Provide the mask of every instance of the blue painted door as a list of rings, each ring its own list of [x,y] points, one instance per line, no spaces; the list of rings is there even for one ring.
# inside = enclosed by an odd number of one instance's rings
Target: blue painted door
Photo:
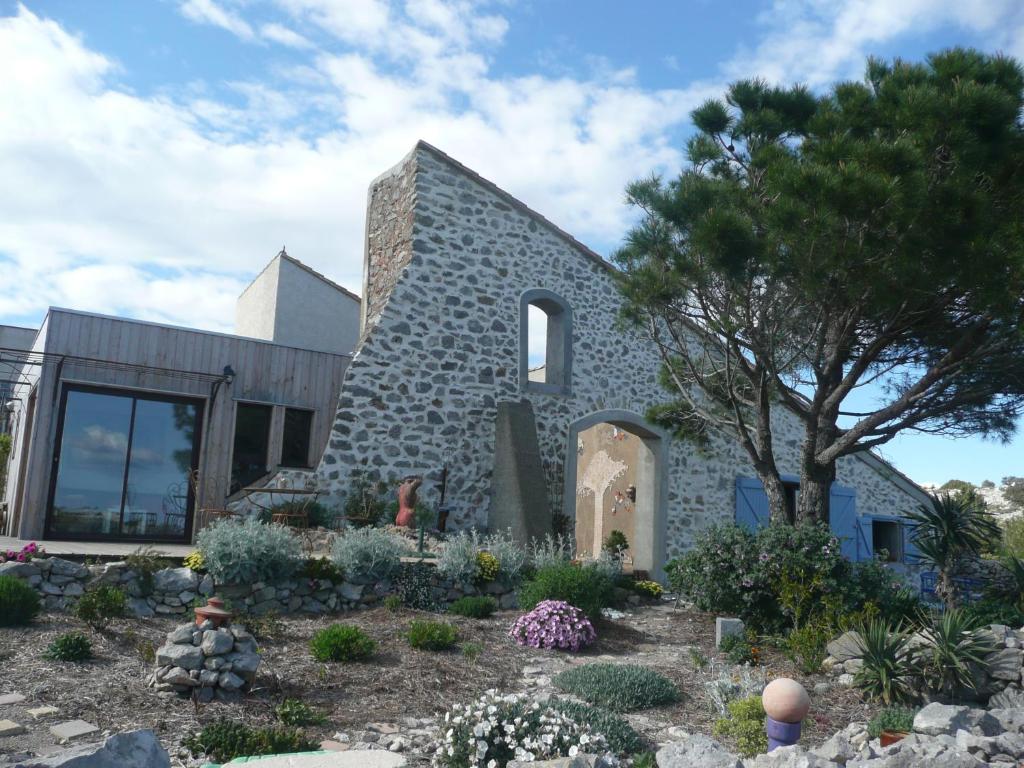
[[[857,517],[857,527],[858,535],[857,539],[858,547],[858,560],[870,560],[874,558],[873,545],[873,520],[869,517]]]
[[[858,541],[856,501],[856,490],[833,483],[830,493],[830,512],[829,517],[831,529],[840,542],[841,554],[849,560],[854,561],[858,560]]]
[[[753,532],[768,525],[770,521],[770,510],[767,496],[759,479],[753,478],[738,477],[736,483],[736,524]]]

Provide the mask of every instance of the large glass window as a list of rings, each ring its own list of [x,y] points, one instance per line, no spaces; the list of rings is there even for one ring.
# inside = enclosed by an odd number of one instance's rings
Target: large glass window
[[[313,417],[313,411],[298,409],[286,408],[284,415],[283,437],[281,461],[281,466],[296,468],[308,468]]]
[[[268,453],[272,410],[272,406],[247,403],[238,403],[237,407],[232,459],[231,485],[230,490],[232,494],[263,477],[268,471]]]
[[[142,395],[85,389],[68,389],[64,399],[48,530],[50,536],[162,539],[187,539],[191,504],[185,474],[196,467],[199,447],[200,406],[197,401],[163,399]]]

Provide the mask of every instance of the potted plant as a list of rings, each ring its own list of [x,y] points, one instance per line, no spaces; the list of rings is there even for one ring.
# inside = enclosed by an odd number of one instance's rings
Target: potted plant
[[[880,746],[885,747],[895,743],[907,736],[912,729],[916,711],[897,707],[888,707],[879,711],[868,723],[868,729],[869,737],[880,739]]]

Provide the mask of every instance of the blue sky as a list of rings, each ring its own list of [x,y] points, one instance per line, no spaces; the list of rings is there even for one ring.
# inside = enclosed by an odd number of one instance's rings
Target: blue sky
[[[371,179],[401,159],[419,137],[430,141],[524,200],[601,253],[611,253],[632,219],[622,203],[623,185],[637,176],[679,169],[691,108],[738,77],[754,76],[823,88],[836,79],[859,76],[866,55],[915,57],[956,43],[1024,57],[1024,6],[1017,0],[767,0],[763,2],[512,0],[52,0],[24,3],[0,0],[0,159],[0,322],[36,326],[50,304],[230,331],[235,296],[284,243],[294,256],[359,291],[365,192]],[[921,483],[960,477],[978,482],[1024,472],[1024,437],[1007,447],[983,441],[907,436],[881,451]]]

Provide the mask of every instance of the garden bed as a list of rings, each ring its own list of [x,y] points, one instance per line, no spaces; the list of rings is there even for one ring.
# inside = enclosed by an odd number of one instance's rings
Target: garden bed
[[[458,649],[442,653],[410,649],[402,634],[412,619],[426,614],[404,609],[393,612],[381,607],[331,618],[287,616],[260,645],[264,658],[252,693],[240,704],[194,705],[190,700],[156,692],[145,684],[153,669],[152,653],[181,619],[115,620],[103,635],[86,629],[81,622],[65,614],[45,613],[30,628],[0,629],[0,663],[4,670],[0,694],[16,692],[27,697],[23,703],[0,707],[0,719],[12,719],[28,727],[28,733],[4,739],[3,752],[42,751],[54,744],[47,728],[60,720],[84,719],[109,732],[152,727],[173,756],[179,753],[181,739],[217,717],[242,717],[251,724],[275,722],[274,708],[286,698],[300,699],[324,712],[327,723],[306,728],[314,739],[330,739],[340,732],[352,742],[377,741],[370,723],[396,724],[401,733],[412,729],[423,744],[430,719],[452,704],[468,702],[488,689],[537,693],[553,692],[550,677],[571,665],[599,660],[648,665],[674,680],[683,695],[678,703],[625,716],[643,735],[655,741],[670,738],[669,728],[710,733],[716,717],[702,684],[710,672],[699,663],[702,656],[721,666],[723,658],[714,651],[714,616],[662,604],[634,610],[619,619],[597,621],[598,642],[580,654],[521,648],[506,637],[516,612],[501,612],[486,620],[444,617],[459,626],[461,644],[480,644],[479,655],[472,659]],[[770,678],[784,675],[799,678],[813,695],[812,719],[805,724],[804,744],[819,742],[852,720],[866,720],[871,714],[854,690],[838,687],[829,676],[802,676],[781,654],[766,648],[762,654]],[[313,661],[307,644],[315,631],[336,622],[357,624],[379,643],[377,655],[367,662],[329,664]],[[88,632],[97,658],[82,664],[54,662],[43,658],[42,651],[57,634],[72,629]],[[26,710],[49,705],[60,712],[33,722]],[[407,754],[413,762],[427,759],[411,738]],[[828,683],[828,691],[813,693],[816,683]]]

